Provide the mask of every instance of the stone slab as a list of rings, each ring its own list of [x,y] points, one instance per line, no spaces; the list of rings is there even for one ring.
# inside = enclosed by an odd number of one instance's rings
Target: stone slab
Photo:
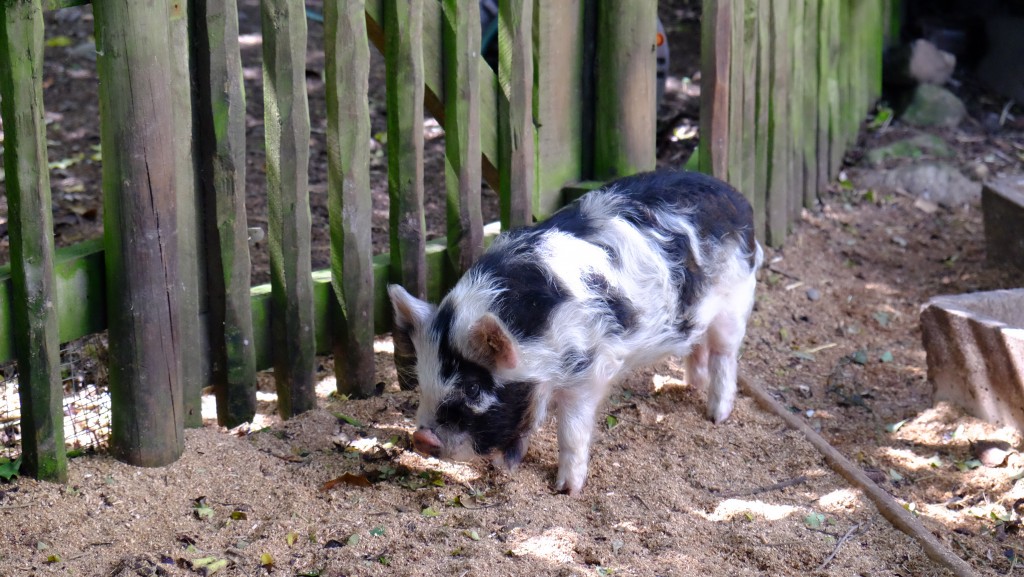
[[[982,206],[984,220],[987,259],[992,266],[1003,266],[1010,264],[1024,271],[1024,173],[986,183],[982,191]]]
[[[1016,289],[934,297],[923,307],[920,317],[923,343],[927,354],[928,377],[933,386],[935,402],[946,401],[961,407],[976,417],[1000,426],[1011,426],[1024,431],[1024,289]]]

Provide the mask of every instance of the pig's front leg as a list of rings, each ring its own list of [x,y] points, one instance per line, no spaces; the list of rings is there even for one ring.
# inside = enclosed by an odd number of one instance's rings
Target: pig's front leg
[[[559,450],[559,466],[555,489],[560,492],[566,492],[572,496],[578,496],[581,492],[587,476],[590,445],[595,424],[596,413],[603,400],[603,395],[593,389],[588,388],[584,390],[570,390],[560,391],[556,398],[557,429]]]

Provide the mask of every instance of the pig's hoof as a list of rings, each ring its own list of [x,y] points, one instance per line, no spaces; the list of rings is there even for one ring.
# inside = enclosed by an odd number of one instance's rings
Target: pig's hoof
[[[707,408],[707,418],[716,424],[720,424],[727,420],[732,411],[732,407],[731,403],[723,403],[719,404],[709,404]]]
[[[571,497],[578,497],[582,495],[583,487],[585,483],[585,479],[575,480],[565,478],[560,475],[555,485],[556,492],[560,494],[565,494]]]

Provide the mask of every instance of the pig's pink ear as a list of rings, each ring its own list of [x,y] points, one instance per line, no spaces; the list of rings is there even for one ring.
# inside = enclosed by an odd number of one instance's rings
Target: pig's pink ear
[[[396,284],[388,285],[388,292],[392,302],[394,314],[394,324],[397,329],[406,332],[418,332],[432,313],[431,305],[413,296],[402,287]]]
[[[488,368],[513,369],[518,365],[518,357],[517,348],[512,337],[497,318],[490,314],[484,314],[471,328],[469,334],[469,356]]]

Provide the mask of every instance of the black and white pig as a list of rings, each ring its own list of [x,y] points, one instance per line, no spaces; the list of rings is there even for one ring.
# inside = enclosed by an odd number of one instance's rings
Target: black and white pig
[[[538,225],[503,233],[437,307],[415,298],[397,284],[389,287],[396,327],[413,341],[420,392],[414,448],[425,455],[460,460],[483,454],[513,470],[523,459],[531,433],[544,423],[550,406],[556,414],[559,460],[556,490],[579,494],[587,476],[589,449],[597,412],[615,382],[634,369],[657,362],[668,355],[685,356],[688,382],[707,391],[707,416],[718,424],[730,415],[737,391],[737,357],[754,300],[755,275],[764,255],[754,236],[751,206],[740,193],[719,180],[695,172],[659,171],[620,179],[579,199]]]

